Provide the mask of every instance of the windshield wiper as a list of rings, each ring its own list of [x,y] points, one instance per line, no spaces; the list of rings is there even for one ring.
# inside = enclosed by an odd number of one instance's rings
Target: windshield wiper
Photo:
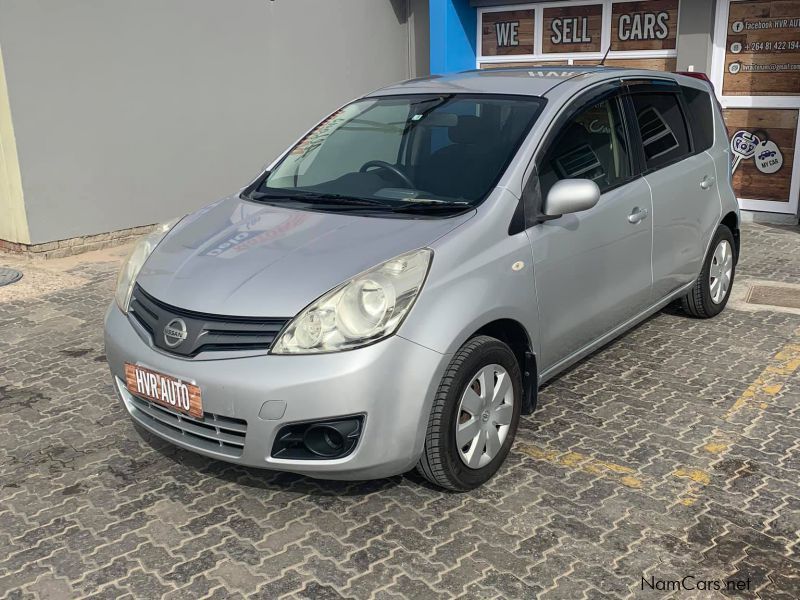
[[[432,199],[419,199],[421,200],[407,201],[396,205],[392,205],[392,210],[396,212],[402,212],[410,209],[428,211],[449,210],[470,208],[472,206],[469,202],[459,201],[451,201]]]
[[[318,203],[340,207],[349,207],[360,208],[366,206],[390,207],[387,203],[380,200],[343,195],[342,194],[296,191],[292,190],[279,193],[270,193],[258,192],[253,194],[251,198],[256,201],[264,199],[275,198],[283,198],[301,201],[307,201],[311,203]]]
[[[292,201],[307,202],[311,204],[320,204],[332,210],[363,210],[367,208],[374,208],[391,212],[398,212],[417,211],[424,212],[451,211],[455,209],[469,208],[472,204],[462,201],[451,201],[435,199],[421,199],[405,201],[398,203],[387,202],[382,200],[331,193],[310,192],[290,190],[279,193],[254,192],[249,199],[256,201],[274,199],[286,199]]]

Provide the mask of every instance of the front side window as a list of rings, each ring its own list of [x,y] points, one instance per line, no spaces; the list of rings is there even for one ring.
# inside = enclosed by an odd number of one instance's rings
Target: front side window
[[[342,203],[359,200],[375,207],[397,208],[404,205],[443,204],[466,207],[477,204],[488,194],[510,161],[541,110],[544,101],[538,97],[485,95],[473,96],[451,95],[391,96],[362,99],[344,107],[320,123],[295,146],[251,195],[255,199],[270,201],[310,201],[333,197]]]
[[[647,169],[651,170],[660,168],[676,161],[690,154],[686,122],[676,94],[672,93],[635,93],[632,97],[642,142]]]
[[[540,184],[543,198],[557,181],[570,178],[581,179],[589,179],[595,182],[602,192],[614,187],[629,178],[631,174],[631,164],[619,102],[616,96],[603,100],[580,111],[565,124],[541,161],[539,168]]]

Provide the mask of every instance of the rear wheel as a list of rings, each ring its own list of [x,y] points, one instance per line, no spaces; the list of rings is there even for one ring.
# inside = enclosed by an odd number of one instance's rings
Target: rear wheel
[[[682,301],[684,311],[697,318],[710,318],[720,313],[727,303],[734,280],[736,259],[733,234],[727,226],[721,224],[716,232],[708,253],[705,259],[702,271],[694,286]]]
[[[522,382],[520,369],[515,356],[509,347],[499,340],[486,336],[478,336],[470,340],[456,353],[443,378],[434,401],[428,425],[424,450],[417,469],[426,479],[444,488],[460,491],[474,489],[489,479],[499,468],[510,450],[518,426],[522,396]]]

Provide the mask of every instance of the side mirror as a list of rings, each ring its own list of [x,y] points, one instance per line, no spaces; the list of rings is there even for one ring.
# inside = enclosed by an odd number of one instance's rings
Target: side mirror
[[[600,198],[601,193],[599,188],[595,182],[588,179],[564,179],[555,183],[549,191],[544,204],[543,211],[546,216],[553,217],[586,210],[596,205]]]

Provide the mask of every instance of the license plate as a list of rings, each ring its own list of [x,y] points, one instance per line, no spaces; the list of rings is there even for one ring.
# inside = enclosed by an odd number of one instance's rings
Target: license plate
[[[137,365],[125,363],[126,386],[131,393],[178,412],[186,414],[199,419],[203,417],[203,412],[200,388],[196,384]]]

